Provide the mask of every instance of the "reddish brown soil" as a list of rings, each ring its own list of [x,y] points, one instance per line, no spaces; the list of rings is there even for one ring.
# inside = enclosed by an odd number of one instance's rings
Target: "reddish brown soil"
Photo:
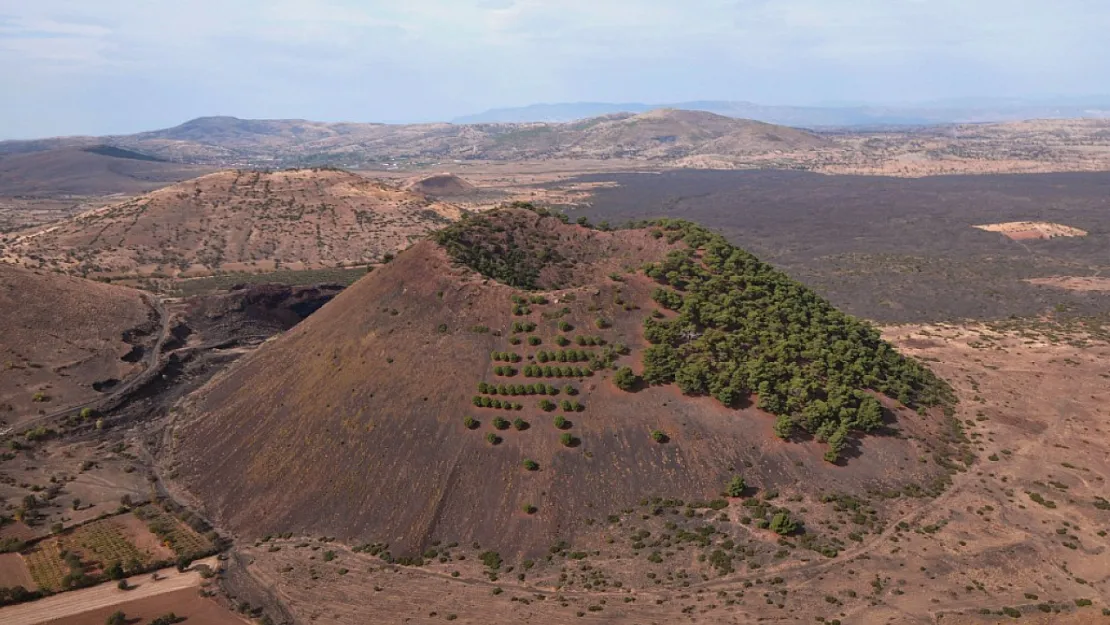
[[[148,528],[145,522],[130,514],[118,516],[112,520],[123,529],[128,541],[140,551],[150,554],[151,559],[169,561],[175,559],[175,554],[154,534]]]
[[[107,608],[101,608],[75,615],[49,620],[41,621],[42,625],[103,625],[108,617],[118,610],[123,611],[130,622],[146,623],[153,619],[171,612],[186,619],[185,623],[200,625],[245,625],[253,622],[228,610],[213,600],[201,596],[196,588],[189,588],[155,596],[123,603]]]
[[[453,548],[451,561],[418,567],[391,567],[370,556],[314,540],[279,541],[243,549],[253,576],[276,592],[298,618],[336,625],[360,624],[368,613],[389,614],[398,621],[433,624],[454,615],[458,623],[784,623],[839,622],[868,625],[895,623],[994,625],[1009,622],[1070,625],[1106,622],[1103,610],[1110,609],[1110,571],[1105,555],[1110,546],[1110,512],[1095,505],[1110,475],[1110,429],[1107,424],[1105,369],[1110,346],[1080,335],[1067,335],[1058,328],[1029,326],[1003,331],[988,327],[898,327],[884,333],[897,345],[923,357],[956,386],[962,400],[958,412],[980,457],[970,471],[953,476],[953,485],[936,499],[880,501],[881,508],[902,508],[880,534],[870,534],[835,558],[810,559],[795,550],[770,565],[719,576],[687,550],[654,565],[627,549],[626,535],[639,523],[638,511],[602,531],[617,538],[614,546],[603,541],[583,559],[537,559],[535,568],[502,569],[492,582],[469,549],[464,561]],[[822,505],[807,500],[806,527],[829,532],[827,521],[851,527],[850,514],[820,518]],[[623,581],[622,586],[587,589],[574,582],[583,578]],[[1028,493],[1037,493],[1053,506],[1037,504]],[[669,576],[682,570],[691,574],[685,582]],[[1018,621],[1002,613],[1003,607],[1020,612]],[[717,521],[715,525],[733,534],[739,528]],[[330,562],[321,554],[334,551]]]
[[[479,381],[495,381],[491,349],[533,355],[540,349],[555,349],[556,322],[541,315],[568,306],[574,335],[595,334],[631,345],[633,353],[621,361],[636,364],[642,320],[652,307],[650,281],[628,275],[623,283],[610,280],[609,274],[660,256],[668,245],[640,230],[605,233],[560,224],[549,233],[587,259],[566,280],[581,287],[546,293],[550,304],[532,306],[528,317],[512,316],[511,288],[451,266],[441,248],[423,241],[346,291],[305,322],[259,350],[194,395],[176,432],[172,470],[221,525],[246,538],[290,531],[363,542],[389,542],[394,555],[413,554],[434,540],[480,543],[508,554],[540,554],[556,539],[587,534],[588,523],[652,495],[712,500],[738,470],[759,488],[798,487],[807,492],[929,485],[940,471],[936,464],[919,462],[941,434],[938,419],[899,415],[898,426],[907,436],[869,437],[845,467],[827,467],[816,444],[783,444],[771,434],[771,417],[753,409],[729,410],[713,400],[681,398],[672,388],[654,388],[631,394],[617,391],[605,373],[572,382],[586,410],[568,415],[577,446],[562,446],[551,414],[538,410],[538,395],[515,398],[525,408],[520,412],[473,408],[471,401]],[[512,322],[534,320],[544,343],[539,348],[507,343]],[[504,442],[494,447],[484,440],[496,416],[529,421],[529,430],[497,432]],[[663,445],[650,439],[652,429],[663,429],[672,439]],[[613,327],[597,331],[593,321],[600,316],[613,320]],[[520,466],[526,457],[539,463],[540,471],[528,472]],[[471,432],[462,423],[469,414],[483,423]],[[642,308],[628,312],[615,303],[618,289],[625,303]],[[526,503],[539,508],[533,516],[520,513]],[[519,375],[503,382],[534,382]],[[477,325],[489,326],[490,332],[473,332]]]
[[[408,246],[412,240],[458,217],[458,209],[401,189],[337,170],[291,170],[271,173],[239,171],[220,172],[174,185],[111,207],[89,211],[70,220],[0,238],[0,257],[13,262],[103,276],[199,276],[222,272],[259,272],[279,269],[308,269],[366,264]]]
[[[21,540],[28,540],[34,537],[36,533],[33,529],[20,522],[13,522],[4,525],[0,530],[0,538],[17,538]]]
[[[119,384],[144,368],[143,349],[153,343],[159,330],[157,313],[139,291],[39,270],[32,271],[0,263],[0,307],[4,312],[0,322],[0,423],[17,424],[34,416],[91,400],[101,395],[94,387],[95,383],[113,380]]]
[[[0,554],[0,587],[5,587],[9,588],[19,586],[32,590],[36,588],[33,580],[19,552]]]

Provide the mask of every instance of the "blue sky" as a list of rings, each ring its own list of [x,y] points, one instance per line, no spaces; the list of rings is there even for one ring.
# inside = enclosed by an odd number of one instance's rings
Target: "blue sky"
[[[746,100],[769,104],[810,104],[833,101],[892,103],[976,96],[1043,97],[1110,93],[1110,0],[134,0],[0,0],[0,138],[129,132],[171,126],[196,116],[293,117],[332,121],[438,121],[489,108],[561,101],[620,101],[669,102],[698,99]]]

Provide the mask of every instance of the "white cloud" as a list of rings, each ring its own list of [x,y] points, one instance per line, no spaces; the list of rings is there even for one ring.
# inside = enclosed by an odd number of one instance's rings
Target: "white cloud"
[[[0,112],[45,119],[52,113],[44,95],[69,92],[73,98],[114,85],[132,86],[168,102],[164,115],[200,114],[214,102],[225,102],[221,110],[250,115],[276,111],[312,116],[335,115],[350,119],[446,117],[473,109],[538,101],[604,99],[669,101],[699,97],[802,102],[829,99],[896,99],[969,95],[1110,92],[1110,40],[1102,31],[1110,21],[1110,3],[1103,0],[402,0],[0,0],[0,84],[19,84],[22,92],[0,104]],[[187,98],[165,86],[176,80],[189,82]]]

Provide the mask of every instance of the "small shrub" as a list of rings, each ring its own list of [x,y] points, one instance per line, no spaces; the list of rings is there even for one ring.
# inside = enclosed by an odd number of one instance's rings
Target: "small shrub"
[[[531,504],[525,504],[522,506],[522,510],[525,514],[530,515],[537,513],[537,508]]]
[[[669,441],[669,437],[663,431],[659,430],[653,430],[651,433],[651,437],[656,443],[663,444]]]
[[[1038,493],[1032,492],[1027,492],[1027,494],[1031,500],[1045,507],[1052,509],[1056,508],[1056,502],[1049,500],[1047,500],[1042,496]]]
[[[744,478],[738,475],[733,477],[728,486],[727,491],[728,496],[735,498],[741,497],[746,489],[746,484]]]
[[[627,392],[634,390],[639,382],[639,378],[630,367],[622,367],[615,373],[613,380],[617,387]]]
[[[537,336],[528,336],[528,344],[531,346],[537,346],[542,343],[542,339]]]
[[[484,565],[489,568],[494,570],[499,569],[502,563],[502,559],[498,552],[492,551],[485,551],[479,555],[479,558]]]
[[[563,446],[570,447],[574,444],[575,440],[573,436],[569,433],[563,433],[560,437],[560,441]]]
[[[560,430],[568,428],[568,420],[564,416],[560,415],[555,417],[554,422],[555,427]]]
[[[519,431],[523,431],[529,428],[529,424],[522,418],[518,418],[513,421],[513,426],[515,430]]]
[[[485,438],[487,442],[492,445],[498,445],[501,441],[500,437],[492,432],[488,432]]]
[[[535,461],[531,459],[525,459],[522,464],[524,468],[528,471],[535,471],[539,469],[539,464]]]
[[[771,530],[780,535],[784,536],[792,534],[796,531],[798,526],[796,521],[790,516],[789,512],[784,511],[778,513],[773,517],[769,526]]]
[[[494,428],[498,430],[507,430],[510,424],[506,419],[500,417],[496,417],[492,423]]]
[[[464,425],[468,430],[472,430],[476,429],[481,426],[479,421],[472,417],[469,416],[464,419]]]

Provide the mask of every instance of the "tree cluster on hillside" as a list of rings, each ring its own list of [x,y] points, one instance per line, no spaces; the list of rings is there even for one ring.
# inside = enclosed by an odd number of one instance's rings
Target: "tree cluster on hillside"
[[[830,444],[827,460],[836,461],[850,431],[872,432],[883,425],[882,405],[868,390],[877,391],[916,409],[955,402],[951,388],[920,363],[902,356],[869,325],[839,311],[809,289],[699,225],[679,220],[659,220],[653,225],[669,239],[686,241],[688,248],[670,252],[663,261],[647,265],[644,272],[661,284],[652,297],[661,307],[679,313],[671,319],[646,318],[645,336],[652,345],[644,352],[643,380],[649,384],[676,384],[687,395],[711,395],[729,406],[757,393],[760,408],[779,417],[775,431],[785,438],[799,428]]]
[[[462,220],[435,233],[432,238],[445,249],[451,258],[486,276],[513,287],[528,290],[540,288],[538,283],[541,270],[548,266],[561,263],[565,259],[556,246],[557,238],[546,237],[536,229],[527,227],[523,222],[524,216],[504,211],[496,211],[487,215],[466,215]]]

